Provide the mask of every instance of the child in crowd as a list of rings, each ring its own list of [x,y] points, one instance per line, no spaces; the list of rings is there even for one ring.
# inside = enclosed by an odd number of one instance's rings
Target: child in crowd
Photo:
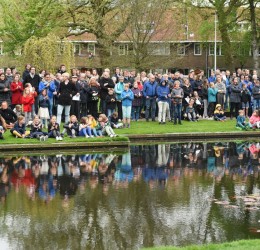
[[[202,117],[204,111],[203,102],[200,96],[199,96],[197,91],[194,91],[193,96],[194,94],[194,108],[197,115],[198,113],[199,117]]]
[[[28,123],[32,118],[32,109],[34,102],[34,97],[31,93],[29,88],[25,88],[24,91],[22,98],[23,109],[25,117],[25,123],[28,124]]]
[[[78,118],[74,115],[71,115],[70,117],[70,121],[66,124],[64,124],[64,130],[65,128],[67,133],[71,138],[75,138],[78,134],[79,130],[79,125],[77,119]]]
[[[91,132],[91,128],[89,124],[88,123],[88,118],[86,117],[82,117],[80,121],[79,130],[79,136],[85,136],[86,138],[93,137],[94,137]]]
[[[224,112],[220,104],[217,104],[214,112],[214,118],[216,121],[220,121],[224,122],[226,119],[226,115],[225,117]]]
[[[48,120],[50,119],[49,114],[49,106],[50,104],[46,89],[43,89],[42,92],[39,97],[39,116],[43,125],[45,125],[46,129],[48,126]]]
[[[43,125],[40,120],[39,116],[36,115],[33,120],[32,124],[31,125],[31,130],[29,135],[28,138],[36,138],[40,140],[40,141],[44,141],[48,139],[48,137],[47,133],[42,131]]]
[[[123,127],[123,123],[119,121],[118,114],[117,112],[113,112],[113,113],[110,118],[110,122],[111,126],[114,130],[114,128],[119,128]]]
[[[186,112],[185,115],[190,122],[197,122],[197,117],[194,106],[194,100],[192,97],[189,102],[189,104],[186,108]]]
[[[134,101],[134,95],[132,91],[131,91],[129,87],[130,85],[131,84],[127,83],[124,85],[124,89],[122,93],[121,92],[122,101],[122,105],[123,121],[124,127],[130,128],[131,113],[132,103],[133,99]]]
[[[247,130],[251,127],[250,126],[248,122],[246,122],[245,114],[244,116],[244,110],[239,110],[239,116],[238,114],[237,119],[236,128],[242,128],[243,130]]]
[[[216,103],[216,98],[218,90],[215,86],[214,82],[210,82],[208,90],[208,115],[211,119],[213,117]]]
[[[22,106],[18,104],[17,104],[13,110],[17,117],[23,115],[22,110]]]
[[[244,110],[246,118],[247,116],[248,118],[248,111],[249,105],[251,98],[250,92],[247,87],[247,85],[248,84],[244,83],[242,85],[241,99],[242,105],[242,109]]]
[[[108,91],[108,95],[107,95],[105,100],[106,104],[106,107],[107,117],[110,117],[113,112],[115,111],[116,107],[116,97],[114,91],[115,90],[110,88]]]
[[[26,138],[24,137],[30,134],[30,132],[28,131],[26,131],[25,124],[25,118],[23,116],[19,116],[17,122],[15,122],[14,126],[15,127],[10,130],[10,131],[12,135],[16,136],[16,138]]]
[[[34,87],[32,87],[31,83],[26,83],[25,85],[25,89],[28,88],[30,92],[30,94],[33,98],[32,113],[32,117],[34,117],[35,113],[35,104],[34,106],[35,100],[35,96],[36,98],[38,94],[37,93],[37,92]]]
[[[102,127],[102,134],[106,134],[111,137],[115,137],[117,136],[111,126],[109,120],[105,114],[100,114],[98,119],[101,127]]]
[[[7,129],[6,123],[4,118],[0,115],[0,139],[4,139],[3,135],[4,133]]]
[[[58,122],[57,124],[57,120],[56,116],[52,116],[50,122],[48,126],[48,137],[51,138],[56,138],[57,141],[61,141],[63,140],[60,133],[60,128]]]
[[[93,116],[92,115],[88,115],[88,123],[91,129],[91,134],[95,136],[96,137],[102,136],[102,129],[97,129],[99,126],[97,122]]]
[[[134,95],[134,99],[132,103],[132,113],[131,115],[132,121],[138,121],[140,116],[140,112],[143,101],[143,96],[137,81],[134,84],[132,91]]]
[[[260,122],[259,111],[257,110],[255,110],[249,120],[250,126],[251,128],[252,126],[252,129],[260,128]]]

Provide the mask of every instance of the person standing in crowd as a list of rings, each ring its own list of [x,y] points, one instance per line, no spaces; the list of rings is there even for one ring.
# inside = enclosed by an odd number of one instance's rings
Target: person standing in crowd
[[[166,113],[169,108],[169,101],[171,94],[170,96],[170,91],[169,86],[165,83],[167,82],[163,80],[159,86],[157,87],[158,105],[158,118],[159,124],[165,124],[166,122]]]
[[[72,97],[77,91],[75,84],[72,83],[69,79],[69,73],[64,73],[62,74],[63,80],[60,84],[59,90],[58,93],[58,98],[57,117],[57,121],[60,126],[61,120],[61,118],[62,114],[64,108],[65,110],[65,123],[68,123],[69,121],[70,109],[71,107]]]
[[[86,80],[86,74],[84,73],[80,73],[80,77],[78,83],[79,83],[80,91],[80,117],[88,116],[87,115],[87,100],[88,94],[87,92],[88,84]]]
[[[99,82],[100,84],[100,95],[101,103],[100,101],[101,106],[101,110],[105,115],[106,113],[106,100],[105,102],[106,97],[108,94],[108,89],[110,88],[114,88],[115,86],[115,85],[112,79],[110,78],[108,70],[103,73],[103,78],[102,76]]]
[[[217,88],[215,88],[215,86],[214,82],[210,82],[208,90],[208,114],[209,118],[212,118],[214,116],[214,112],[216,104],[216,98],[217,92]]]
[[[247,117],[249,116],[248,111],[251,98],[251,96],[250,92],[247,87],[246,83],[243,83],[242,85],[241,100],[242,104],[242,108],[244,111],[245,116]]]
[[[144,96],[146,101],[145,104],[146,105],[145,116],[147,122],[149,121],[150,113],[151,113],[152,122],[153,121],[155,121],[156,103],[157,94],[156,91],[158,83],[155,80],[155,76],[151,74],[148,81],[145,82],[143,88],[143,96]]]
[[[141,107],[143,102],[142,95],[143,97],[142,92],[138,86],[138,82],[136,81],[132,90],[132,91],[134,95],[134,99],[132,103],[132,116],[131,114],[132,121],[138,121],[140,116]]]
[[[63,64],[61,64],[59,68],[57,73],[60,73],[62,75],[64,73],[66,73],[66,66]]]
[[[81,102],[80,97],[80,82],[79,84],[77,75],[73,75],[71,80],[72,84],[74,84],[76,89],[76,93],[74,94],[72,98],[72,102],[71,106],[70,115],[75,115],[79,121],[80,117],[80,100]]]
[[[122,104],[123,120],[124,127],[130,128],[131,113],[132,103],[133,99],[134,101],[134,97],[133,93],[130,88],[130,83],[126,83],[124,86],[124,90],[121,95],[122,100]]]
[[[25,120],[25,124],[27,125],[29,121],[32,121],[32,114],[34,99],[34,95],[30,92],[30,88],[28,87],[27,86],[24,90],[22,98],[23,112],[24,110]]]
[[[14,81],[11,83],[10,88],[12,94],[11,99],[11,104],[12,109],[18,104],[22,104],[21,100],[23,92],[23,85],[21,81],[20,83],[20,75],[18,74],[17,73],[14,77]]]
[[[106,100],[107,114],[106,112],[107,117],[111,117],[109,116],[113,115],[111,114],[115,112],[116,106],[116,97],[114,93],[114,89],[109,89],[108,92],[108,96],[107,94]]]
[[[204,79],[203,81],[202,92],[203,110],[204,109],[203,113],[203,117],[204,119],[208,118],[208,89],[209,85],[208,83],[208,79]]]
[[[38,95],[39,93],[39,84],[41,81],[40,75],[36,74],[36,68],[32,66],[31,66],[29,74],[25,76],[23,84],[25,86],[26,83],[30,83],[35,90]],[[33,117],[36,114],[38,114],[38,107],[39,101],[38,96],[36,96],[34,101],[34,105],[32,113],[33,113]]]
[[[119,76],[118,79],[118,81],[116,85],[115,86],[116,99],[118,115],[118,118],[122,120],[122,102],[121,95],[124,89],[124,78],[123,76]]]
[[[222,109],[224,109],[224,103],[226,91],[226,86],[222,80],[221,75],[217,75],[216,80],[215,86],[217,90],[218,88],[217,99],[217,103],[221,105]]]
[[[182,125],[181,120],[182,102],[182,100],[184,95],[183,90],[180,86],[180,82],[179,81],[175,81],[175,85],[171,93],[171,97],[173,105],[174,121],[174,125],[176,125],[177,123],[177,118],[178,120],[178,124],[180,125]]]
[[[88,96],[87,98],[88,102],[87,107],[88,105],[88,114],[91,114],[96,120],[98,117],[98,110],[99,92],[100,90],[99,85],[95,77],[92,77],[89,81],[89,86],[87,90]]]
[[[62,75],[59,73],[58,72],[55,76],[54,82],[55,86],[55,92],[53,92],[53,103],[52,114],[58,115],[57,114],[58,98],[58,92],[60,85],[61,80],[62,82]]]
[[[0,103],[4,102],[2,101],[7,101],[7,102],[9,106],[11,102],[10,101],[10,88],[8,80],[7,81],[6,77],[4,73],[1,73],[0,76]]]
[[[239,78],[235,77],[232,84],[231,83],[230,89],[231,93],[230,94],[230,119],[233,119],[234,116],[237,117],[238,115],[239,110],[241,101],[241,93],[242,89],[238,86],[238,79]],[[235,112],[234,114],[234,110],[235,108]]]
[[[254,106],[253,104],[253,109],[254,111],[258,109],[260,109],[260,83],[258,79],[255,83],[255,85],[252,90],[253,100]]]
[[[29,75],[31,66],[30,64],[26,64],[25,67],[25,69],[22,75],[22,81],[25,82],[25,78]]]
[[[10,86],[11,82],[12,84],[13,78],[12,72],[10,68],[7,68],[5,74],[6,79],[8,83],[8,86]]]
[[[48,110],[49,108],[49,113],[50,117],[52,116],[53,104],[53,102],[54,94],[57,93],[56,90],[56,86],[54,82],[51,78],[51,75],[49,73],[45,73],[43,80],[40,82],[39,87],[39,93],[43,93],[41,92],[45,89],[47,93],[49,103]]]

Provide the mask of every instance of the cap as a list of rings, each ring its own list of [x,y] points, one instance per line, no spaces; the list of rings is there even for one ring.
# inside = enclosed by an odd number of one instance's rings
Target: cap
[[[189,73],[190,71],[190,73],[194,72],[194,69],[190,69]]]
[[[217,104],[216,107],[216,108],[221,107],[221,104]]]

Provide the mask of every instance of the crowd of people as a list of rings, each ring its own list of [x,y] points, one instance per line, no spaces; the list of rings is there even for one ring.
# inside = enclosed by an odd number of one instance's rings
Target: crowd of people
[[[42,200],[47,203],[54,199],[57,194],[60,194],[65,204],[68,200],[68,198],[76,194],[77,189],[84,190],[88,184],[94,190],[98,185],[98,183],[102,184],[104,193],[107,193],[109,186],[117,188],[126,188],[130,182],[137,182],[144,181],[149,184],[149,188],[166,187],[168,182],[173,181],[176,186],[181,178],[190,177],[198,171],[200,175],[211,177],[219,182],[227,175],[232,180],[237,180],[240,178],[245,183],[248,176],[253,176],[259,180],[259,171],[260,161],[259,159],[260,147],[259,143],[239,143],[232,142],[228,143],[197,143],[146,145],[139,145],[131,146],[131,150],[121,155],[109,154],[102,154],[60,155],[20,156],[0,158],[0,196],[3,201],[13,187],[18,192],[25,189],[28,197],[33,200],[37,198]]]
[[[225,121],[228,109],[230,119],[237,118],[237,127],[243,129],[252,128],[256,129],[260,127],[260,84],[256,69],[251,72],[247,69],[243,70],[239,69],[235,72],[216,70],[207,78],[202,70],[190,70],[187,77],[178,72],[165,74],[130,71],[117,68],[113,72],[106,68],[99,76],[97,69],[82,71],[73,68],[69,73],[63,64],[55,75],[44,70],[37,73],[35,67],[27,64],[22,75],[14,69],[0,69],[0,102],[2,103],[0,111],[0,138],[3,138],[3,134],[8,128],[14,136],[22,138],[38,138],[42,140],[53,137],[61,141],[65,133],[72,137],[79,136],[91,137],[107,135],[112,137],[116,136],[113,128],[130,128],[131,121],[138,121],[142,116],[148,122],[157,120],[160,125],[166,124],[166,121],[171,121],[174,125],[181,124],[184,119],[195,123],[200,119],[213,119],[217,121]],[[64,114],[65,130],[60,131],[61,122]],[[26,131],[26,125],[31,126],[31,131]],[[48,128],[47,132],[43,131],[43,127]],[[250,117],[249,123],[245,120]]]

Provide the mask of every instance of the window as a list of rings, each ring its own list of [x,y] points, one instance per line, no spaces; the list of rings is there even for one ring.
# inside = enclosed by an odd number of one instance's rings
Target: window
[[[214,48],[215,44],[214,43],[210,43],[212,44],[209,44],[209,55],[214,55],[215,53],[214,52]],[[217,43],[216,54],[218,56],[224,55],[222,54],[221,45]]]
[[[81,45],[79,44],[74,44],[74,54],[76,55],[80,55],[81,53]]]
[[[95,44],[93,43],[88,43],[88,53],[93,55],[94,57],[95,53]]]
[[[118,47],[118,54],[121,55],[128,55],[128,44],[120,44]]]
[[[21,48],[17,48],[14,52],[15,55],[17,56],[22,55],[22,49]]]
[[[202,55],[202,47],[200,43],[194,43],[194,55]]]
[[[148,51],[149,54],[154,55],[170,55],[170,44],[168,43],[160,43],[156,44],[149,44]]]
[[[3,55],[3,43],[1,43],[0,46],[0,55]]]
[[[186,53],[186,48],[185,44],[179,44],[177,48],[177,55],[179,55],[184,56]]]
[[[58,49],[58,53],[59,55],[63,54],[65,46],[63,42],[59,43]]]

